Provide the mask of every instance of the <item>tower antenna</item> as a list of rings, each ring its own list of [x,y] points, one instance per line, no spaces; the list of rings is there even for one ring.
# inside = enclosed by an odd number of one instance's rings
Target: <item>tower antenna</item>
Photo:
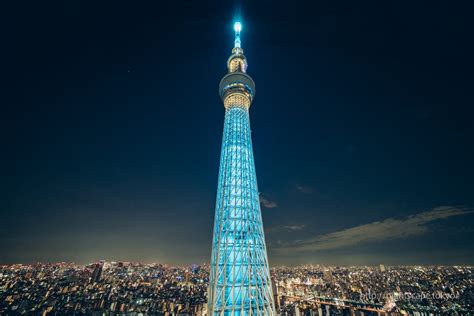
[[[235,36],[234,45],[235,48],[240,48],[241,46],[240,34],[242,27],[242,26],[240,22],[235,22],[234,25]]]

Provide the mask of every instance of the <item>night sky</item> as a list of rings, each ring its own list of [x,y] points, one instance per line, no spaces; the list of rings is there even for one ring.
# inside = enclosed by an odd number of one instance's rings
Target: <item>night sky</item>
[[[86,264],[100,259],[185,264],[209,262],[224,111],[217,89],[233,44],[232,25],[239,13],[243,24],[242,45],[249,63],[248,72],[256,81],[257,95],[250,110],[253,142],[270,265],[312,263],[342,265],[381,264],[474,264],[474,118],[472,26],[471,9],[453,1],[252,1],[237,3],[230,1],[109,2],[101,1],[33,1],[11,4],[2,10],[8,17],[2,19],[2,91],[0,189],[0,263],[73,261]]]

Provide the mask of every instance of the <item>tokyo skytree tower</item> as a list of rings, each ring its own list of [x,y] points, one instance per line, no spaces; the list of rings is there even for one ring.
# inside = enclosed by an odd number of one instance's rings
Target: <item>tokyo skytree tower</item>
[[[222,79],[219,86],[219,92],[225,108],[225,117],[216,203],[208,301],[209,315],[275,315],[275,311],[259,199],[250,130],[249,109],[255,94],[255,85],[251,77],[246,73],[247,61],[241,47],[240,33],[242,28],[241,23],[237,22],[234,24],[235,36],[234,48],[227,62],[228,73]]]

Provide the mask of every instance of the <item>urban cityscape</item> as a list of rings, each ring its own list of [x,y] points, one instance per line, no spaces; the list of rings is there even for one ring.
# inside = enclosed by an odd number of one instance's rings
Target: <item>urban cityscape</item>
[[[136,315],[207,315],[207,292],[209,280],[209,265],[194,265],[186,267],[175,267],[167,265],[101,261],[93,264],[77,265],[72,263],[30,264],[0,265],[0,314],[83,315],[93,314]],[[474,266],[381,266],[337,267],[314,265],[305,265],[294,267],[276,267],[271,269],[272,284],[277,314],[286,315],[472,315],[474,308]]]
[[[313,316],[394,316],[474,315],[474,198],[472,182],[474,173],[472,85],[470,35],[471,10],[439,2],[422,3],[331,1],[237,1],[232,8],[225,1],[174,1],[139,4],[124,2],[51,1],[37,5],[13,4],[5,29],[13,30],[2,38],[7,55],[2,69],[9,86],[3,96],[7,109],[2,125],[2,161],[0,169],[0,315]]]

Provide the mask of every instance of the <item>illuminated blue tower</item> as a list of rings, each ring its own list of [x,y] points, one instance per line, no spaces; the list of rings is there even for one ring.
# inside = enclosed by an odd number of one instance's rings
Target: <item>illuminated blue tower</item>
[[[210,315],[275,315],[275,311],[260,207],[251,138],[249,115],[249,109],[255,94],[255,85],[251,77],[246,73],[247,62],[242,50],[240,38],[241,25],[238,21],[234,26],[235,34],[235,44],[227,63],[228,72],[220,82],[219,91],[225,107],[225,117],[216,203],[208,301]]]

